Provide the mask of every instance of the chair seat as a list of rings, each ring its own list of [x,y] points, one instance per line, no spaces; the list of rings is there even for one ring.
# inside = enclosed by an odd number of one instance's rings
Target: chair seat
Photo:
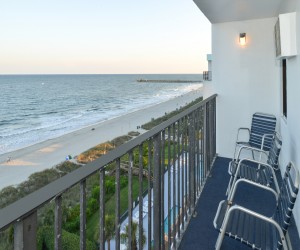
[[[270,186],[272,182],[272,176],[265,167],[262,167],[258,169],[258,166],[254,164],[249,164],[241,163],[240,166],[240,170],[238,174],[237,174],[237,178],[243,178],[261,184],[265,186]],[[232,160],[229,164],[229,174],[233,176],[236,174],[236,171],[238,166],[238,162]]]
[[[230,237],[240,241],[245,244],[254,249],[260,249],[273,250],[278,248],[278,243],[279,237],[277,232],[274,226],[256,217],[254,217],[242,211],[238,210],[234,210],[231,214],[226,230],[226,235]],[[226,200],[220,202],[218,210],[217,218],[215,218],[215,228],[220,231],[227,209],[228,201],[224,201]]]

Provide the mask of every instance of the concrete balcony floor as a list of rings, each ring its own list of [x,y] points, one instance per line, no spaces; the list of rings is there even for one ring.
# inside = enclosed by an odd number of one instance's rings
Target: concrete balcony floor
[[[218,157],[215,162],[211,174],[203,190],[200,198],[196,207],[196,212],[190,221],[190,222],[181,242],[179,249],[184,250],[198,249],[201,250],[210,250],[215,249],[215,243],[219,232],[213,227],[213,221],[218,205],[220,201],[226,199],[225,192],[229,181],[228,166],[230,159]],[[236,203],[270,216],[271,216],[275,203],[275,198],[268,193],[261,191],[245,185],[246,186],[240,186],[236,195]],[[222,249],[227,250],[236,250],[251,249],[246,245],[226,236],[222,245]],[[293,219],[289,229],[289,233],[292,243],[293,249],[299,249],[300,244],[299,235],[294,221]],[[298,199],[300,199],[300,195],[299,193]],[[278,175],[280,175],[278,170]]]

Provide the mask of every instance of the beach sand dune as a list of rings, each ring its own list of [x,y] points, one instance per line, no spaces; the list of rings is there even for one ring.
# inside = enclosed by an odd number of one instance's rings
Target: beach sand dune
[[[32,162],[25,161],[20,159],[16,159],[14,160],[10,160],[4,163],[1,163],[0,165],[7,166],[32,166],[37,165],[36,163]]]
[[[131,131],[138,131],[143,134],[144,130],[137,128],[154,118],[162,117],[166,112],[170,112],[189,103],[202,95],[202,89],[200,88],[186,94],[159,104],[118,117],[98,123],[71,133],[49,140],[12,152],[0,155],[0,189],[9,185],[15,185],[27,179],[31,174],[54,166],[65,160],[67,155],[75,156],[98,144],[112,139],[118,136],[124,135]]]
[[[44,148],[42,148],[39,150],[37,151],[43,153],[48,153],[53,152],[61,148],[63,146],[59,144],[55,144]]]

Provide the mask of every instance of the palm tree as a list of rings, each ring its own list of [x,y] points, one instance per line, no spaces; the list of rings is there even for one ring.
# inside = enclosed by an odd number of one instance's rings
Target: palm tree
[[[131,239],[132,239],[131,243],[131,247],[133,250],[137,250],[138,248],[139,239],[138,236],[138,223],[134,222],[132,222],[132,235]],[[126,225],[125,230],[125,232],[120,235],[121,239],[121,242],[125,244],[127,248],[129,248],[128,235],[129,237],[128,230],[129,232],[129,227],[130,226]],[[146,242],[146,237],[144,233],[144,229],[142,229],[142,244],[143,248]]]
[[[108,250],[110,250],[110,242],[115,236],[115,227],[114,220],[115,220],[113,215],[105,215],[105,238],[108,244]],[[99,241],[99,227],[98,225],[96,232],[95,230],[95,234],[94,238],[97,240],[95,241]]]

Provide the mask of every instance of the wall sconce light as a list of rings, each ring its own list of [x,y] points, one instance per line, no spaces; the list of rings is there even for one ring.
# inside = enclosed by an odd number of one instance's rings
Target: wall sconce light
[[[239,38],[239,42],[241,46],[245,46],[246,44],[246,33],[240,33]]]

